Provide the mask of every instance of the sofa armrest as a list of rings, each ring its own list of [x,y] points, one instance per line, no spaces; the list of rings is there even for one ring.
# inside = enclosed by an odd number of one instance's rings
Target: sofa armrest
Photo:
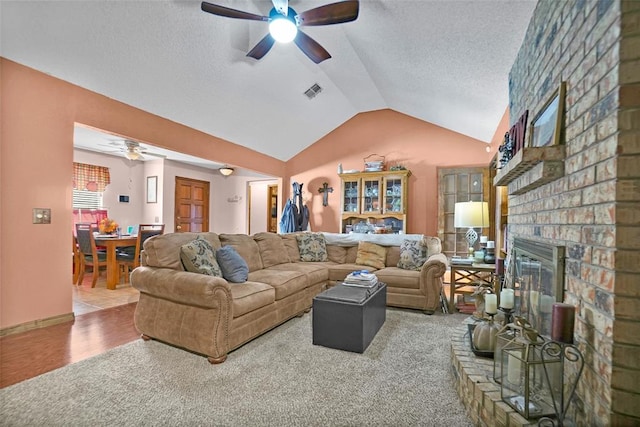
[[[183,271],[179,271],[167,268],[147,267],[137,267],[131,274],[131,285],[142,293],[186,305],[208,308],[219,308],[221,302],[229,307],[232,299],[228,282],[223,278]]]
[[[145,336],[152,338],[208,356],[211,363],[220,363],[224,361],[229,350],[229,327],[232,316],[232,298],[228,282],[222,278],[166,268],[144,267],[135,268],[131,275],[131,285],[140,291],[140,297],[134,316],[135,327]]]
[[[426,304],[426,311],[432,313],[440,307],[440,299],[443,281],[443,277],[447,269],[448,263],[446,256],[442,253],[438,253],[429,257],[423,265],[420,271],[420,289],[424,292],[427,299]]]

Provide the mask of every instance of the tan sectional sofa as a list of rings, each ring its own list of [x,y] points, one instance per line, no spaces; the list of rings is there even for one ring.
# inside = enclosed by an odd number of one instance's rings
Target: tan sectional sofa
[[[430,256],[419,271],[405,270],[397,267],[400,256],[400,245],[403,239],[421,239],[422,235],[385,235],[352,235],[324,233],[328,260],[321,262],[301,262],[296,234],[259,233],[253,236],[239,234],[171,233],[151,238],[145,242],[140,266],[131,273],[131,285],[141,292],[135,315],[135,324],[144,339],[156,339],[207,356],[210,363],[221,363],[226,359],[227,353],[291,318],[302,315],[311,309],[313,297],[327,287],[341,281],[352,271],[366,269],[375,272],[379,279],[387,284],[387,305],[421,310],[430,315],[439,308],[443,276],[447,267],[447,259],[440,251],[439,239],[431,238],[430,251],[435,253]],[[233,246],[250,268],[248,279],[245,283],[229,283],[224,278],[184,271],[180,256],[180,247],[199,236],[207,240],[215,250],[227,244]],[[369,266],[356,264],[359,240],[369,240],[386,248],[385,267],[377,270]]]

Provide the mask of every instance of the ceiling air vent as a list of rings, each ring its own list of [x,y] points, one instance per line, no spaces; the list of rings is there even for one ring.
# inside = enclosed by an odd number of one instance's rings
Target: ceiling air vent
[[[312,99],[318,94],[322,91],[322,87],[321,87],[316,83],[315,83],[308,89],[303,93],[310,99]]]

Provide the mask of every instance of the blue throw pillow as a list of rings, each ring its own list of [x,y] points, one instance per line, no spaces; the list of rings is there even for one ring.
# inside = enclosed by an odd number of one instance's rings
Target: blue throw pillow
[[[248,278],[249,269],[246,262],[232,246],[224,246],[216,251],[216,257],[224,278],[229,282],[238,283],[246,282]]]

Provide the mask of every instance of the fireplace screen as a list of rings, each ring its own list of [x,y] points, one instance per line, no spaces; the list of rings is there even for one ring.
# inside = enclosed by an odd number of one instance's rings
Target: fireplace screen
[[[562,302],[563,298],[564,270],[564,247],[553,246],[534,241],[519,238],[515,237],[509,267],[509,279],[515,291],[515,313],[520,316],[525,317],[542,336],[549,337],[551,333],[551,323],[552,305],[556,302]]]

